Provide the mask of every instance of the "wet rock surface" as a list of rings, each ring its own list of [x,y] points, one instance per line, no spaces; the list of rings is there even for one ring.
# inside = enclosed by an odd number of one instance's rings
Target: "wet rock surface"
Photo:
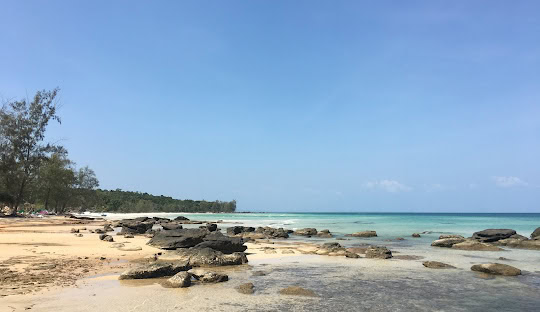
[[[513,276],[521,275],[521,270],[512,266],[504,264],[494,263],[489,263],[485,264],[477,264],[472,266],[471,269],[473,271],[494,275]]]
[[[437,269],[446,269],[455,268],[454,266],[444,263],[436,261],[426,261],[422,263],[424,267],[428,268]]]
[[[284,295],[300,296],[313,297],[317,297],[317,295],[314,291],[300,287],[301,286],[291,286],[286,288],[279,290],[279,294]]]
[[[119,277],[120,280],[137,279],[157,278],[160,277],[172,276],[182,271],[186,271],[192,268],[191,267],[188,261],[176,261],[174,262],[156,262],[145,264],[141,264],[122,273]]]
[[[515,232],[517,231],[510,229],[487,229],[482,231],[481,231],[473,233],[473,234],[472,238],[482,242],[495,242],[500,240],[509,238],[517,233]]]
[[[362,231],[361,232],[351,233],[353,234],[348,234],[345,236],[354,237],[377,237],[377,235],[376,231]]]

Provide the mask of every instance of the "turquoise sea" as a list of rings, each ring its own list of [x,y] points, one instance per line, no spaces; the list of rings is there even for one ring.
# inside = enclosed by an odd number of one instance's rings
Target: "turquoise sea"
[[[198,213],[152,213],[130,214],[106,214],[108,219],[132,218],[140,216],[158,216],[172,219],[180,215],[185,216],[193,220],[205,220],[210,221],[223,220],[224,225],[240,223],[247,226],[263,226],[280,227],[291,229],[313,227],[319,230],[328,229],[333,233],[340,235],[366,230],[375,230],[381,238],[409,237],[412,233],[429,231],[434,234],[445,233],[460,234],[469,237],[473,232],[489,228],[510,228],[525,236],[529,236],[540,224],[540,213],[491,213],[487,214],[473,213],[468,214],[460,213],[226,213],[220,214]]]

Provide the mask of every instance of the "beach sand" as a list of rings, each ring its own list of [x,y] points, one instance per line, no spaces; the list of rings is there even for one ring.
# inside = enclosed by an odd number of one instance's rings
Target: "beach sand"
[[[0,288],[0,311],[169,311],[327,311],[331,310],[386,311],[398,310],[433,311],[464,311],[494,309],[513,311],[529,310],[540,304],[538,267],[539,251],[513,250],[497,252],[477,252],[453,250],[442,248],[415,248],[399,242],[392,246],[395,258],[388,260],[323,256],[308,254],[316,248],[316,244],[300,240],[278,240],[246,244],[249,262],[245,265],[210,269],[229,275],[229,282],[209,285],[196,284],[186,289],[171,289],[160,286],[161,279],[118,281],[118,275],[132,265],[132,261],[152,256],[162,250],[146,245],[148,237],[125,238],[119,235],[113,235],[114,240],[130,247],[141,247],[141,251],[123,251],[111,247],[113,243],[99,241],[98,234],[88,233],[89,229],[101,228],[105,222],[56,217],[39,219],[0,219],[0,260],[3,279]],[[471,264],[496,261],[501,256],[509,258],[525,272],[520,278],[486,277],[470,271]],[[304,297],[280,295],[279,290],[289,286],[300,286],[315,291],[318,297]],[[433,270],[424,268],[421,263],[426,260],[444,261],[458,267],[451,270]],[[255,295],[244,295],[236,291],[235,287],[248,281],[255,284]],[[69,231],[73,228],[79,229],[83,237],[77,237]],[[255,271],[265,272],[260,276],[253,275]]]

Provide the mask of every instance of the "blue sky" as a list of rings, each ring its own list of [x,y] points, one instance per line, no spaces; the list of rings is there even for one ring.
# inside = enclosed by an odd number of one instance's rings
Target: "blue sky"
[[[239,210],[264,211],[365,211],[540,212],[540,14],[540,1],[64,1],[0,1],[0,96],[4,101],[31,95],[37,90],[61,87],[62,124],[51,126],[47,139],[65,145],[79,166],[88,165],[97,172],[102,188],[142,191],[179,198],[237,200]]]

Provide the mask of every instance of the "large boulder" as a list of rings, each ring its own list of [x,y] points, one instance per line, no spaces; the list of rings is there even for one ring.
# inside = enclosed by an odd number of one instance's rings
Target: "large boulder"
[[[163,286],[171,288],[182,288],[191,286],[191,274],[187,272],[183,271],[176,274],[172,277],[167,280],[163,283]]]
[[[179,216],[177,217],[173,220],[178,221],[189,221],[191,220],[186,217],[182,216]]]
[[[513,276],[521,275],[521,270],[518,269],[509,265],[503,264],[493,263],[490,263],[486,264],[477,264],[472,266],[470,270],[475,271],[494,275]]]
[[[473,240],[467,240],[461,243],[453,244],[451,248],[456,249],[462,250],[479,251],[503,251],[504,249],[498,247],[487,243],[484,243]]]
[[[225,236],[220,232],[215,231],[208,234],[203,238],[203,242],[199,243],[194,247],[201,248],[211,248],[222,252],[226,254],[230,254],[236,252],[244,252],[247,248],[241,238]]]
[[[465,239],[463,238],[446,238],[442,239],[436,240],[432,242],[431,246],[437,247],[441,247],[450,248],[455,244],[461,243],[465,241]]]
[[[444,263],[436,261],[426,261],[421,264],[427,268],[438,269],[442,269],[455,268],[454,266]]]
[[[191,267],[188,261],[177,261],[173,262],[158,262],[140,265],[122,273],[119,277],[120,280],[134,279],[138,279],[155,278],[175,275],[179,272],[189,270]]]
[[[369,247],[366,251],[366,258],[370,258],[387,259],[392,258],[392,254],[390,250],[386,247],[382,247],[372,246],[373,247]]]
[[[205,237],[209,232],[203,229],[181,229],[177,230],[162,231],[157,233],[154,236],[154,237],[146,244],[163,249],[169,249],[186,248],[193,247],[203,242]]]
[[[143,234],[151,230],[153,226],[153,222],[144,222],[138,221],[135,219],[131,220],[121,220],[123,221],[119,223],[122,228],[121,233],[124,234]],[[143,219],[141,218],[136,218],[139,219]]]
[[[538,228],[534,230],[534,231],[531,235],[531,239],[540,239],[540,227],[538,227]]]
[[[482,242],[495,242],[504,239],[510,238],[511,236],[516,234],[516,231],[511,229],[487,229],[482,231],[481,231],[473,233],[473,234],[472,238]]]
[[[304,229],[299,229],[295,231],[294,232],[295,235],[306,236],[312,236],[317,235],[317,230],[314,228],[302,228]]]
[[[345,235],[345,236],[354,237],[377,237],[377,235],[376,231],[361,231],[354,233]]]
[[[237,252],[230,254],[225,254],[219,251],[209,248],[184,248],[168,252],[167,254],[162,256],[162,258],[172,261],[180,260],[188,262],[190,266],[195,267],[223,266],[232,265],[240,265],[249,262],[244,252]]]

